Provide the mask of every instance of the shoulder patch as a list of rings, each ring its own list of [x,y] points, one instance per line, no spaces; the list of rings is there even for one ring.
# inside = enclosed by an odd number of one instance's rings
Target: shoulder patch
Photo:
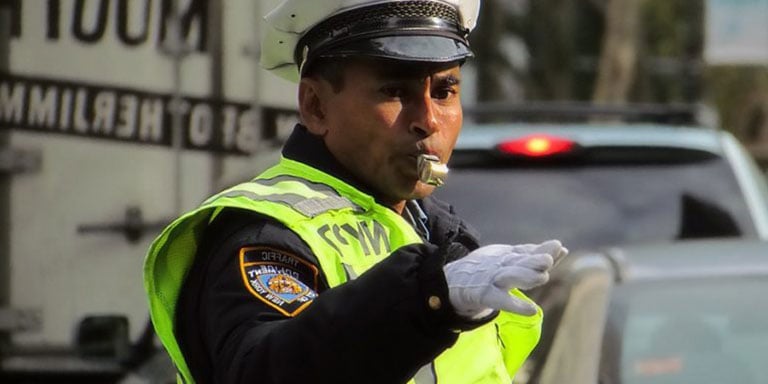
[[[317,295],[318,273],[317,267],[290,252],[274,248],[262,246],[242,247],[239,252],[241,273],[246,288],[256,297],[286,316],[293,317],[307,307]]]

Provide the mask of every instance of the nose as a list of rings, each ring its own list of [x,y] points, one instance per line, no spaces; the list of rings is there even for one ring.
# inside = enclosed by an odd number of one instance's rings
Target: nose
[[[419,96],[414,98],[411,106],[412,112],[412,116],[409,128],[410,132],[421,138],[425,138],[433,134],[439,129],[439,125],[436,112],[436,107],[433,101],[430,88],[429,79],[427,81]]]

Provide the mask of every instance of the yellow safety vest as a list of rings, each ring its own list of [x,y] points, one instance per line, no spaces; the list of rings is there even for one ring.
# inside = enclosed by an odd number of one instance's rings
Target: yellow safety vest
[[[374,199],[340,180],[302,163],[283,158],[279,164],[267,170],[252,181],[238,185],[213,196],[196,209],[183,215],[168,226],[152,243],[144,264],[144,282],[149,301],[151,319],[158,335],[177,368],[181,380],[186,383],[195,383],[175,337],[176,304],[183,282],[192,264],[204,229],[223,208],[245,209],[275,218],[300,236],[311,248],[330,287],[335,287],[363,273],[400,247],[422,241],[412,226],[394,211],[377,203]],[[434,360],[434,370],[440,384],[479,383],[509,383],[540,338],[542,315],[540,308],[537,314],[529,317],[503,312],[493,321],[470,331],[461,333],[456,343]],[[521,292],[513,289],[512,293],[528,300]]]

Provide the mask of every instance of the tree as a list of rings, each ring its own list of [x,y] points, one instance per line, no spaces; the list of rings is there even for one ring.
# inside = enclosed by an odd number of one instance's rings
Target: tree
[[[485,0],[481,9],[480,23],[472,36],[472,45],[477,57],[475,61],[478,74],[478,97],[480,101],[495,101],[509,99],[513,96],[509,88],[521,87],[526,100],[567,100],[589,98],[594,71],[586,68],[595,66],[583,60],[584,56],[595,55],[599,47],[599,38],[602,34],[602,21],[593,4],[572,0]],[[525,49],[515,53],[526,57],[510,59],[509,40],[521,42]]]
[[[608,0],[605,9],[605,31],[603,38],[602,50],[599,61],[597,80],[595,85],[592,99],[597,103],[618,104],[626,102],[635,79],[635,71],[637,60],[639,34],[639,12],[641,0]]]
[[[692,102],[700,99],[702,79],[700,60],[703,42],[703,0],[485,0],[481,12],[480,23],[472,38],[472,45],[477,55],[478,83],[478,98],[482,101],[508,100],[514,95],[508,89],[515,87],[522,88],[525,100],[594,100],[602,102]],[[507,43],[511,38],[523,43],[525,60],[510,60],[510,51]]]

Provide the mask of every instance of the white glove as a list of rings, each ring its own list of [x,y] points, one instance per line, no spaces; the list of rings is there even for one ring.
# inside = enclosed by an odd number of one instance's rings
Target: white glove
[[[444,272],[449,290],[449,298],[457,313],[464,317],[477,319],[488,315],[494,310],[502,310],[528,316],[536,314],[536,306],[510,294],[512,288],[529,289],[546,283],[549,278],[549,269],[569,252],[558,240],[550,240],[540,244],[507,245],[497,244],[481,247],[471,252],[463,258],[444,265]]]

